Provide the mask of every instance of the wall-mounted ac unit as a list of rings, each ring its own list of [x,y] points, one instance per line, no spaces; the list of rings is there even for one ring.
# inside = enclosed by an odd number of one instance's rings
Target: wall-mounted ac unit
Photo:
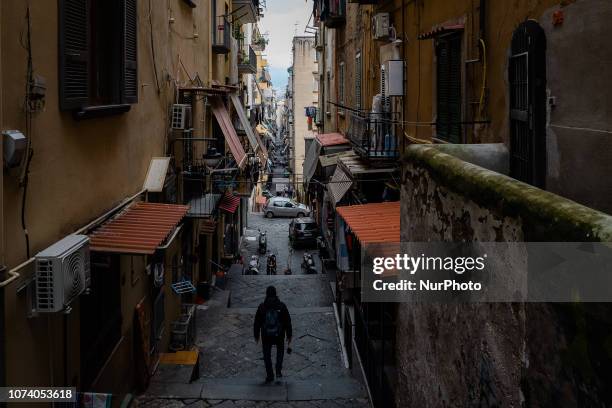
[[[390,20],[389,13],[379,13],[373,16],[373,36],[374,40],[384,40],[389,37],[390,25]]]
[[[89,238],[84,235],[70,235],[35,256],[36,298],[36,311],[41,312],[58,312],[67,308],[73,300],[86,290],[90,285],[91,278],[90,271]]]
[[[191,105],[185,104],[172,104],[171,127],[174,130],[187,130],[191,129],[192,125],[192,109]]]

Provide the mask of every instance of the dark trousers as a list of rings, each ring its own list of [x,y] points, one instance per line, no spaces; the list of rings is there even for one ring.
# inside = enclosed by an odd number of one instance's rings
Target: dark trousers
[[[274,372],[272,369],[272,347],[276,345],[276,371],[277,375],[281,373],[284,353],[284,340],[284,337],[274,338],[262,339],[263,353],[264,361],[268,380],[274,378]]]

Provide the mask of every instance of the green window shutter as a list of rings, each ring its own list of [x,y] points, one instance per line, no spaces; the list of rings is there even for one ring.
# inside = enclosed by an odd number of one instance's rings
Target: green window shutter
[[[59,0],[58,4],[59,10],[59,53],[59,101],[61,110],[66,111],[77,109],[88,105],[89,99],[89,87],[90,81],[89,74],[90,60],[89,37],[89,13],[87,0]]]
[[[137,32],[138,28],[137,13],[137,0],[122,0],[123,12],[123,34],[122,38],[123,42],[122,69],[122,86],[121,99],[122,103],[134,104],[138,102],[138,67]]]

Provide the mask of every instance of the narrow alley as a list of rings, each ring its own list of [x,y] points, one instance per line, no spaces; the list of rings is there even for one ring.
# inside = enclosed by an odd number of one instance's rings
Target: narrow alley
[[[277,255],[279,275],[267,276],[263,267],[260,275],[244,275],[239,272],[229,274],[226,290],[216,290],[210,302],[198,310],[196,343],[200,352],[200,378],[190,383],[185,379],[189,377],[177,375],[178,368],[159,369],[146,393],[138,399],[138,407],[180,407],[185,406],[214,407],[370,407],[365,388],[346,368],[339,341],[329,279],[326,274],[304,275],[300,269],[300,262],[304,249],[289,252],[288,226],[291,219],[285,218],[266,219],[260,213],[250,213],[247,231],[243,242],[242,253],[245,259],[257,254],[257,235],[260,228],[268,233],[268,249]],[[276,287],[281,301],[285,302],[292,317],[294,335],[292,344],[293,352],[284,358],[283,381],[264,385],[265,372],[260,344],[255,344],[252,333],[255,311],[264,298],[266,289],[270,284]],[[287,259],[290,259],[293,275],[282,275]],[[261,256],[260,264],[265,265],[265,256]],[[320,263],[317,258],[317,268],[320,272]]]

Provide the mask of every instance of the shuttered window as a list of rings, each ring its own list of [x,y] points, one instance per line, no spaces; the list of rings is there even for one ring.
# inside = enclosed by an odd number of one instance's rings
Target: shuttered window
[[[456,33],[436,39],[437,77],[437,117],[436,130],[437,138],[446,141],[453,143],[462,143],[461,108],[461,33]]]
[[[355,58],[355,95],[356,109],[361,111],[362,107],[362,57],[360,51]]]
[[[137,29],[137,0],[59,0],[59,89],[60,109],[66,111],[78,111],[93,107],[109,105],[132,104],[138,102]]]

